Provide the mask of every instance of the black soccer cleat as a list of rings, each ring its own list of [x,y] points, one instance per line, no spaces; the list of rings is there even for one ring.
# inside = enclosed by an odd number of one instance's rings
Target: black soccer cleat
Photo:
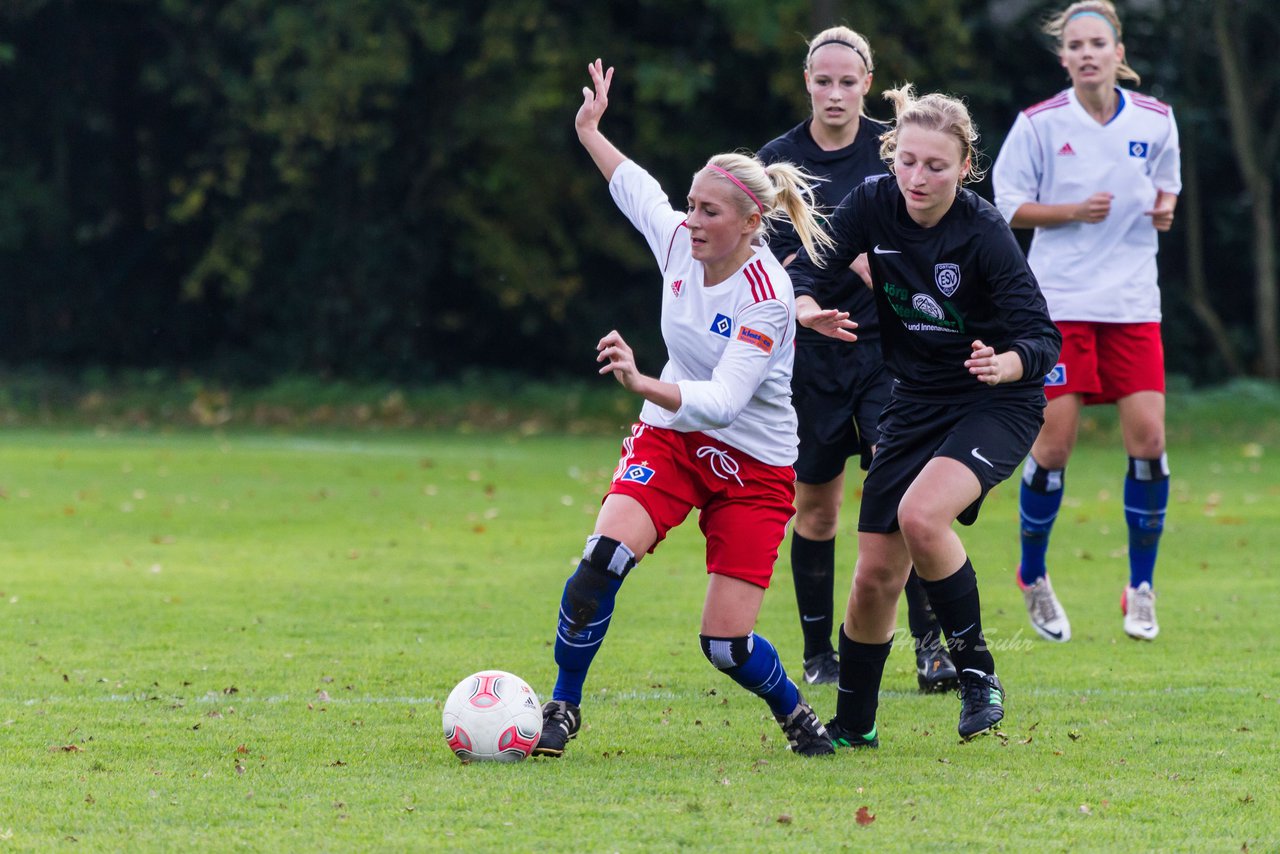
[[[974,669],[966,669],[960,673],[958,694],[961,700],[961,709],[957,731],[963,739],[968,740],[993,728],[1004,718],[1004,691],[1000,680],[993,674],[986,674]]]
[[[785,717],[774,716],[788,739],[790,751],[803,756],[817,756],[832,755],[836,752],[832,741],[823,725],[811,708],[801,697],[793,711]]]
[[[916,656],[918,687],[921,693],[932,693],[954,691],[958,686],[958,674],[946,648],[936,639],[931,643],[924,643],[917,639]]]
[[[562,756],[568,741],[576,737],[581,725],[581,716],[579,706],[569,702],[552,700],[542,706],[543,726],[539,740],[531,755],[556,758]]]
[[[875,727],[866,735],[858,735],[840,725],[834,717],[824,725],[833,743],[836,748],[871,749],[878,748],[879,744],[878,734]]]
[[[805,660],[803,666],[805,682],[809,684],[837,684],[839,679],[839,665],[837,655],[834,651],[829,651]]]

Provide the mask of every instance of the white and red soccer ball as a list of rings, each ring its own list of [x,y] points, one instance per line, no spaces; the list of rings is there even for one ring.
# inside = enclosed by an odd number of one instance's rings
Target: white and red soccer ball
[[[443,729],[446,740],[452,750],[464,763],[476,761],[516,762],[527,758],[536,746],[541,735],[542,723],[541,707],[535,693],[525,681],[507,671],[486,670],[467,676],[452,690],[443,707]]]

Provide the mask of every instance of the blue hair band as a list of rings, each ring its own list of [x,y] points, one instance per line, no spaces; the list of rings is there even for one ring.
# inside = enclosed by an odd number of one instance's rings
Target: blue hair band
[[[1099,12],[1091,10],[1082,10],[1071,15],[1067,20],[1068,22],[1077,18],[1088,16],[1096,17],[1108,25],[1112,30],[1117,42],[1121,41],[1116,26],[1106,16]]]

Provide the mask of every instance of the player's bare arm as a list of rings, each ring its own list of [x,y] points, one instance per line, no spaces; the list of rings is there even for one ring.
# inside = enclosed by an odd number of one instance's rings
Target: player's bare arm
[[[1105,191],[1099,191],[1078,202],[1055,204],[1045,204],[1030,202],[1022,204],[1015,213],[1009,225],[1016,228],[1026,228],[1049,227],[1078,222],[1092,224],[1100,223],[1109,216],[1114,195]]]
[[[632,349],[616,330],[612,330],[597,343],[597,362],[607,362],[598,372],[602,375],[612,374],[624,388],[669,411],[676,412],[682,407],[682,396],[679,386],[644,375],[638,370]]]
[[[584,146],[607,181],[611,179],[618,166],[627,159],[599,130],[599,123],[608,106],[608,95],[614,71],[613,66],[605,70],[599,58],[587,66],[594,87],[583,87],[583,102],[575,116],[575,127],[580,142]]]
[[[1177,194],[1157,190],[1157,199],[1153,208],[1145,212],[1145,215],[1151,217],[1153,225],[1157,231],[1166,232],[1170,230],[1173,224],[1174,212],[1178,199]]]

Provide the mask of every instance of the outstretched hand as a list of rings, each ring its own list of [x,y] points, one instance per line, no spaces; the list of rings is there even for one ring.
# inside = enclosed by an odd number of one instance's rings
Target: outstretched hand
[[[608,106],[608,94],[614,71],[613,66],[605,70],[601,59],[598,58],[587,66],[594,88],[583,87],[584,100],[575,117],[575,127],[579,134],[597,130],[599,122]]]
[[[848,342],[857,341],[857,336],[851,331],[858,327],[857,323],[849,319],[849,313],[833,309],[821,309],[815,300],[807,295],[802,295],[796,299],[797,319],[801,325],[825,336]]]
[[[641,376],[636,365],[633,351],[617,330],[612,330],[597,343],[597,362],[608,362],[598,370],[601,375],[612,373],[615,379],[625,388],[630,391],[635,391]]]

